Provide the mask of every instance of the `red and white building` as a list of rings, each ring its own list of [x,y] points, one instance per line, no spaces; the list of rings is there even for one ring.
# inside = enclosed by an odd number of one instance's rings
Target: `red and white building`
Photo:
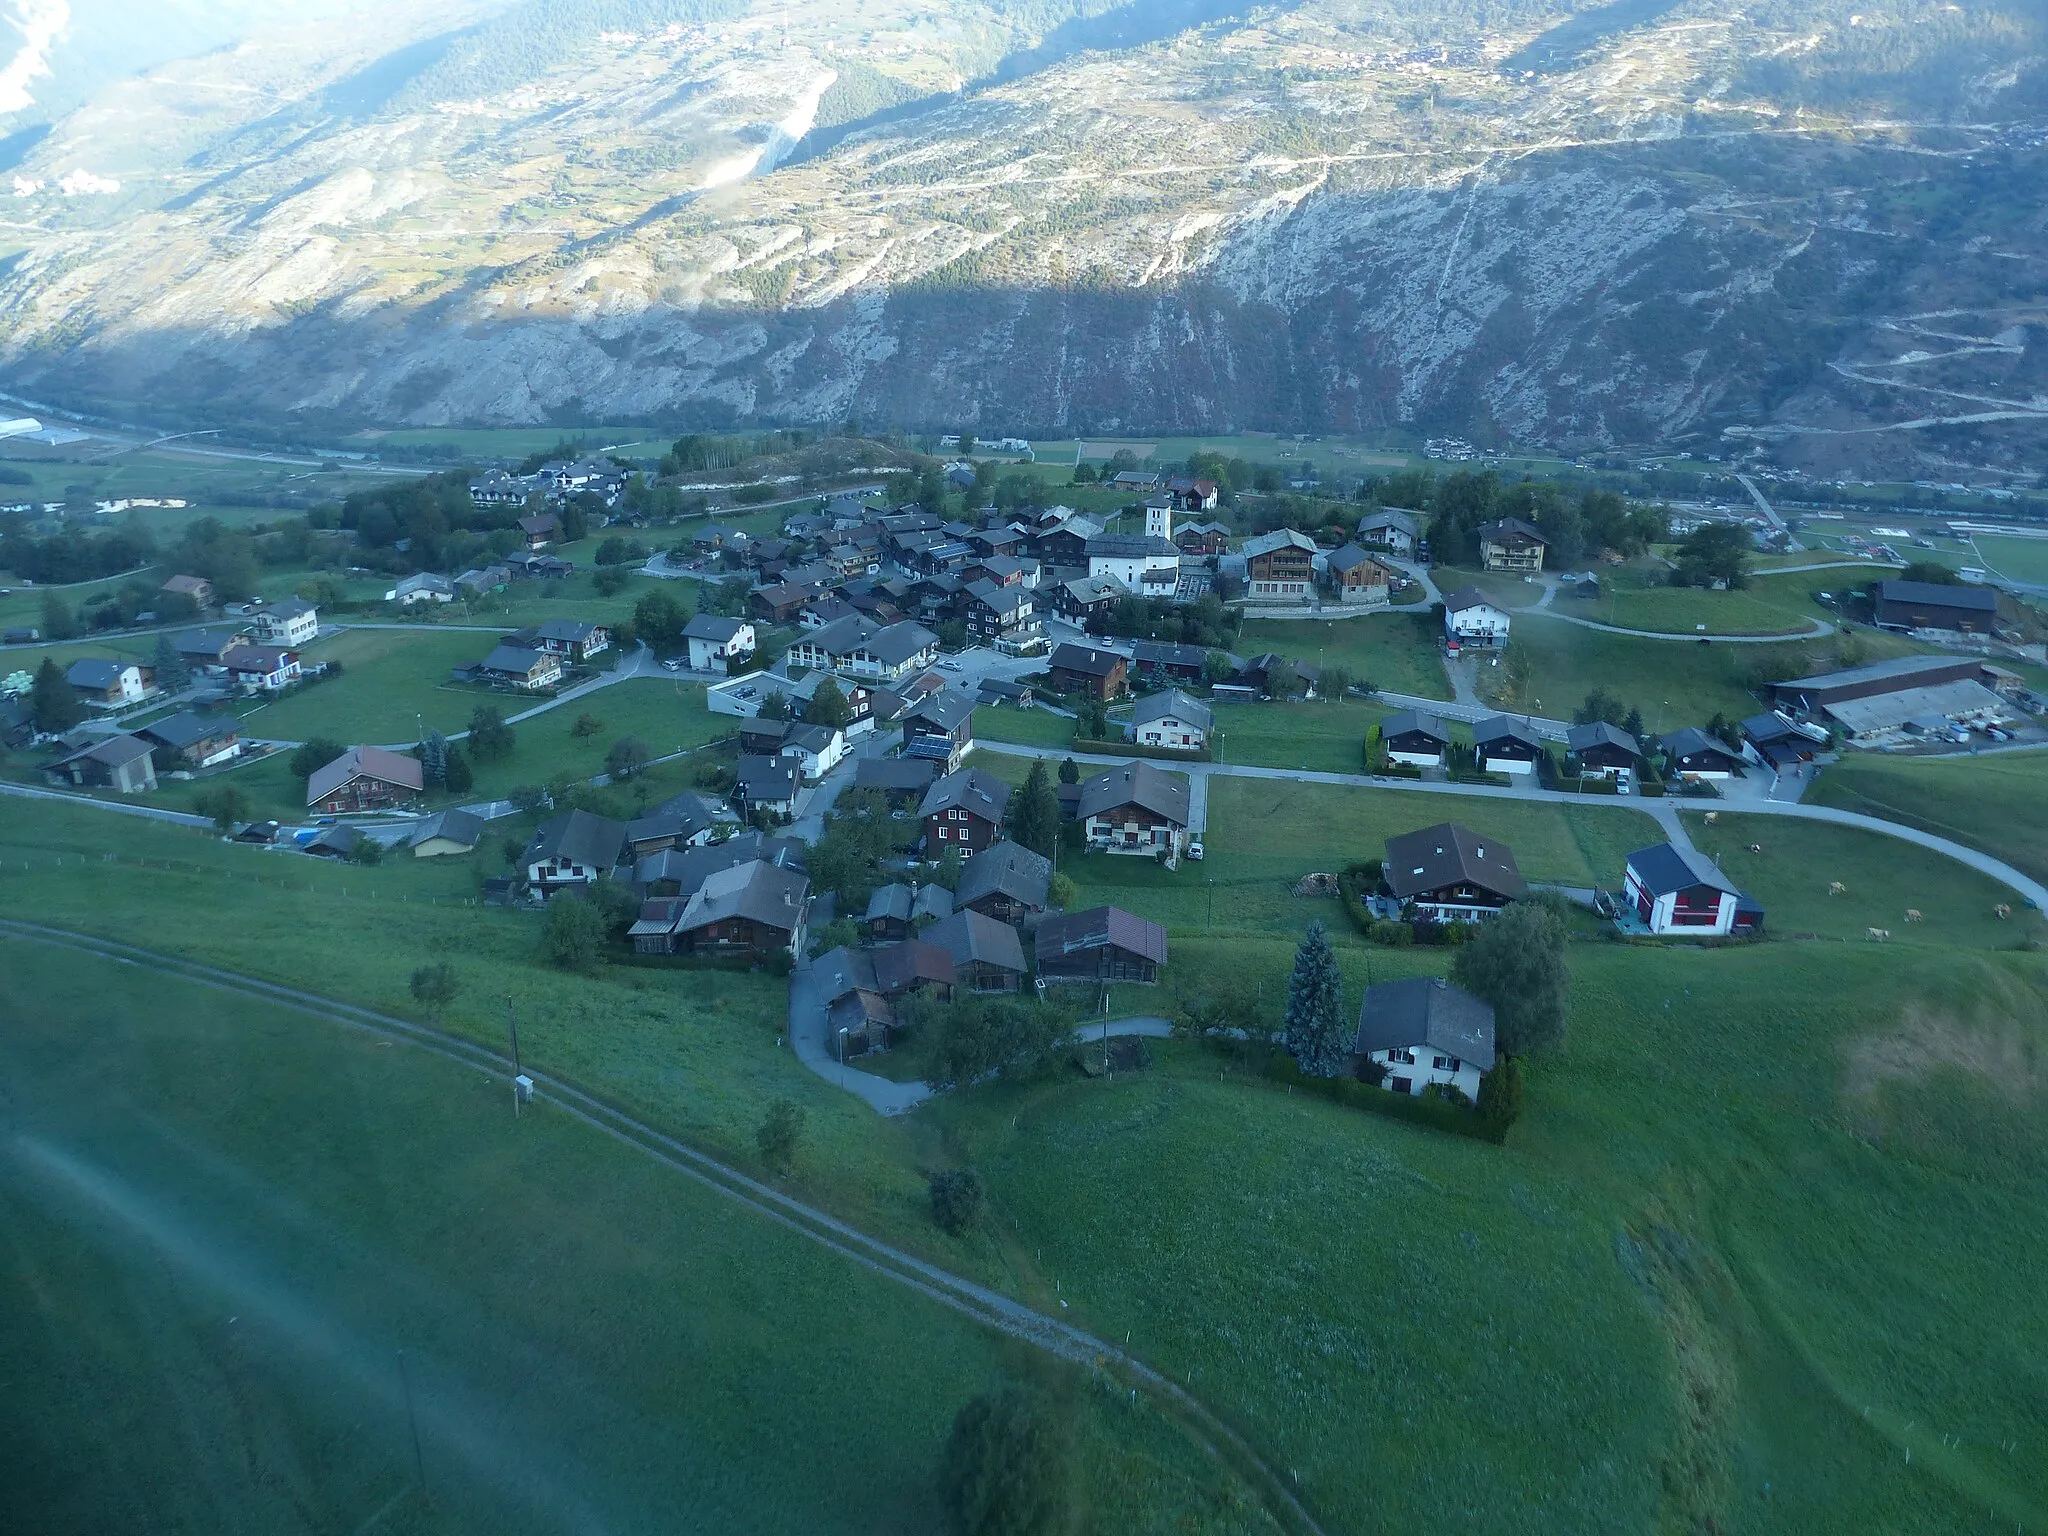
[[[1709,859],[1695,851],[1666,843],[1631,852],[1626,861],[1625,893],[1638,918],[1652,933],[1708,937],[1753,932],[1762,927],[1763,909],[1738,889]]]

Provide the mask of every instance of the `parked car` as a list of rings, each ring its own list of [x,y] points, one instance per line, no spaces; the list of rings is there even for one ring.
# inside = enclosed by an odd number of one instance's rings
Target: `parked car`
[[[1200,840],[1192,840],[1187,847],[1187,857],[1193,861],[1202,861],[1205,855],[1204,846]]]
[[[663,667],[668,670],[675,671],[681,670],[685,664],[681,658],[670,657],[662,662]]]

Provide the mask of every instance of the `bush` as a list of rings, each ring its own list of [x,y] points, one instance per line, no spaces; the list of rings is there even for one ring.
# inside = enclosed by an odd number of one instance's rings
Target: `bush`
[[[549,903],[544,930],[544,942],[550,961],[559,968],[585,974],[595,973],[601,963],[605,938],[604,915],[591,903],[573,892],[555,896]]]
[[[756,1142],[764,1162],[775,1172],[786,1175],[791,1171],[804,1128],[806,1113],[802,1106],[787,1098],[779,1098],[772,1103],[756,1133]]]
[[[980,1220],[984,1201],[983,1190],[977,1175],[969,1168],[937,1171],[930,1177],[928,1189],[934,1220],[947,1234],[959,1235]]]
[[[458,993],[458,982],[452,965],[444,960],[415,968],[410,979],[411,996],[427,1011],[430,1018],[439,1021]]]
[[[630,584],[631,572],[626,565],[601,565],[592,573],[592,588],[598,595],[606,597],[616,596]]]
[[[303,781],[347,751],[345,746],[331,738],[316,736],[300,745],[289,758],[289,767],[294,776]]]
[[[959,1536],[1053,1536],[1070,1528],[1076,1511],[1075,1458],[1069,1416],[1057,1413],[1041,1394],[1016,1385],[978,1396],[959,1410],[946,1448],[941,1473],[941,1496],[951,1529]]]
[[[1374,943],[1389,947],[1408,947],[1414,944],[1416,936],[1413,926],[1409,923],[1397,920],[1382,920],[1372,924],[1369,936]]]
[[[1523,1104],[1523,1085],[1519,1058],[1507,1056],[1499,1059],[1494,1069],[1482,1077],[1477,1104],[1478,1111],[1481,1119],[1498,1130],[1501,1140],[1520,1115]]]

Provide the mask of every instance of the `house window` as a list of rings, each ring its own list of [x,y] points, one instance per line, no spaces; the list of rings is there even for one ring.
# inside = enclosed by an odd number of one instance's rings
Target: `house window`
[[[1439,1071],[1457,1071],[1457,1064],[1454,1058],[1438,1055],[1433,1058],[1433,1069]]]
[[[1407,1077],[1390,1077],[1386,1082],[1391,1091],[1402,1094],[1408,1094],[1412,1092],[1412,1080]]]
[[[1415,1057],[1411,1048],[1396,1048],[1388,1051],[1388,1060],[1395,1063],[1411,1065],[1415,1064]]]

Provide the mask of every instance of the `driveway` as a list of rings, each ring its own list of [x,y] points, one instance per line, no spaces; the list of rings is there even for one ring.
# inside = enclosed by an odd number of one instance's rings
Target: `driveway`
[[[889,1116],[905,1113],[933,1095],[930,1087],[922,1082],[900,1083],[865,1072],[838,1061],[827,1039],[826,1003],[809,962],[798,965],[790,975],[788,1000],[789,1040],[799,1060],[817,1076],[857,1096],[878,1112]]]

